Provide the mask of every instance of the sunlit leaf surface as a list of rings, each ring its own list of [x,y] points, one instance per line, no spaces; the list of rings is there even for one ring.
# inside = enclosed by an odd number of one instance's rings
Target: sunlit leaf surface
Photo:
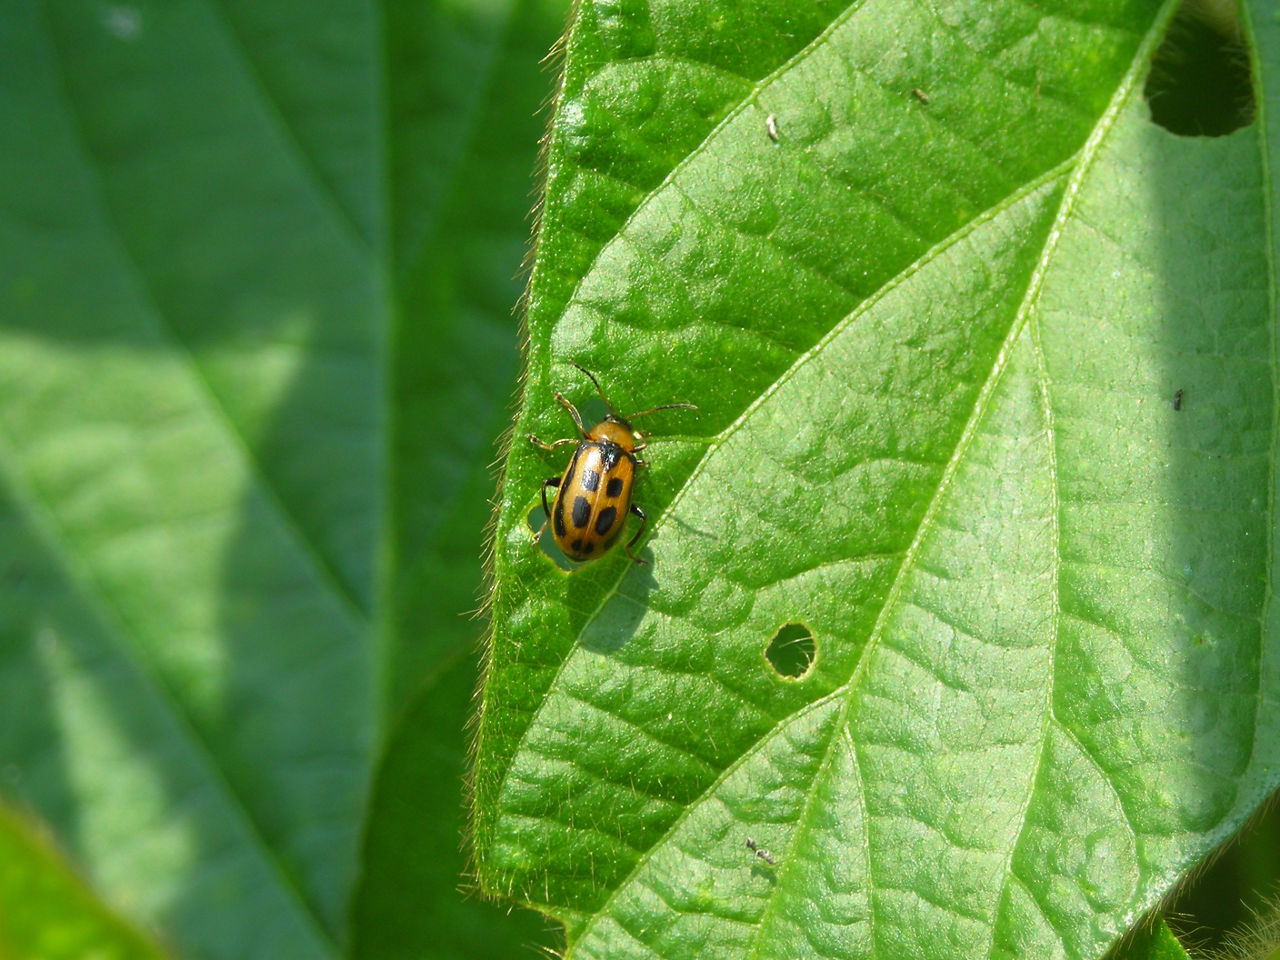
[[[556,389],[591,413],[593,390],[570,361],[597,372],[620,410],[691,400],[700,412],[656,414],[636,496],[651,518],[640,566],[621,553],[567,573],[530,540],[542,482],[568,459],[517,441],[507,462],[496,535],[492,646],[481,715],[475,819],[482,882],[567,922],[571,957],[1100,957],[1189,869],[1245,821],[1280,778],[1277,651],[1270,611],[1275,415],[1272,181],[1265,102],[1253,126],[1218,139],[1179,138],[1150,123],[1141,83],[1174,5],[1142,2],[768,4],[768,13],[672,2],[582,5],[571,31],[529,308],[530,368],[516,434],[570,435]],[[786,624],[811,630],[816,659],[800,679],[779,676],[764,653]],[[1280,37],[1272,13],[1244,12],[1260,84],[1274,90]]]

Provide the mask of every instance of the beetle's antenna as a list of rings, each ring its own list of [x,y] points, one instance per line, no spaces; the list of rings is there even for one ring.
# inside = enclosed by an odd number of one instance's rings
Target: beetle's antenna
[[[579,364],[571,361],[572,365],[588,377],[595,387],[600,397],[613,415],[619,419],[624,419],[613,406],[607,397],[594,375]]]
[[[593,374],[576,362],[571,361],[572,365],[588,377],[595,387],[600,397],[616,419],[626,423],[633,419],[663,410],[674,409],[683,409],[698,410],[695,405],[687,403],[677,403],[662,405],[624,417],[611,403]],[[567,402],[559,398],[563,404]]]
[[[678,409],[697,410],[698,406],[688,403],[674,403],[659,406],[637,413],[632,414],[623,419],[628,421],[640,417],[663,410]]]

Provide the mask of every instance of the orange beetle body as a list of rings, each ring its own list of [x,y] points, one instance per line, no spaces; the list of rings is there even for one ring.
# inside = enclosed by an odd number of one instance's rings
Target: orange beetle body
[[[603,422],[588,432],[588,437],[579,444],[563,476],[557,479],[557,493],[549,514],[553,539],[568,558],[580,562],[592,559],[608,551],[622,532],[627,514],[633,510],[644,521],[644,513],[631,503],[632,488],[638,462],[633,452],[635,443],[632,435],[621,423]],[[543,483],[544,509],[546,490],[550,483]],[[609,435],[628,434],[616,438]]]
[[[529,440],[548,451],[564,444],[576,443],[576,449],[563,476],[545,479],[542,489],[543,506],[556,544],[569,559],[580,562],[596,559],[609,551],[620,537],[629,513],[641,518],[641,527],[625,547],[632,561],[644,562],[630,552],[643,533],[647,519],[643,511],[631,501],[636,470],[645,463],[634,455],[646,445],[639,442],[629,420],[662,409],[697,409],[692,404],[668,404],[625,417],[618,414],[605,396],[594,376],[574,363],[590,379],[611,412],[590,430],[586,429],[576,408],[558,392],[555,398],[569,411],[581,436],[545,443],[530,433]],[[548,506],[547,490],[550,486],[557,489],[554,505]]]

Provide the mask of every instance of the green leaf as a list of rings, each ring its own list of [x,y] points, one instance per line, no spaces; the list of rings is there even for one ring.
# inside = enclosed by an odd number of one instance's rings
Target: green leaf
[[[457,892],[464,859],[458,848],[459,776],[433,781],[432,818],[408,836],[406,807],[420,783],[393,764],[431,751],[457,769],[479,625],[462,616],[477,607],[495,436],[504,426],[518,356],[515,317],[543,102],[553,80],[538,64],[565,25],[566,0],[373,4],[347,0],[73,4],[17,0],[0,11],[0,574],[0,792],[44,821],[95,897],[187,958],[382,956],[406,941],[430,956],[439,944],[414,925],[426,911],[461,930],[485,924],[493,943],[527,944],[532,928]],[[416,692],[450,711],[410,706]]]
[[[518,443],[507,460],[495,543],[492,645],[481,714],[474,830],[481,883],[566,921],[572,956],[1099,957],[1253,812],[1280,780],[1275,629],[1270,623],[1275,409],[1271,176],[1262,92],[1256,126],[1213,141],[1175,137],[1149,122],[1141,84],[1174,4],[884,4],[845,7],[795,32],[762,29],[748,44],[720,4],[583,4],[571,30],[529,305],[530,371],[516,435],[563,436],[566,418],[552,389],[582,406],[593,392],[569,360],[595,371],[620,410],[693,400],[700,413],[656,416],[636,497],[651,517],[643,567],[622,554],[565,573],[528,540],[542,480],[565,462]],[[811,630],[817,657],[800,680],[779,677],[764,654],[788,624]],[[1271,90],[1276,24],[1256,23],[1258,83]],[[668,130],[679,145],[662,154],[636,130]]]
[[[44,960],[83,960],[86,956],[108,960],[160,960],[166,955],[104,908],[81,883],[44,835],[5,805],[0,803],[0,955],[17,960],[40,958]]]
[[[390,588],[385,599],[385,692],[395,720],[386,738],[367,818],[361,879],[351,903],[351,955],[365,959],[518,957],[557,940],[541,916],[485,901],[467,886],[462,821],[467,720],[478,681],[477,639],[482,627],[469,614],[480,604],[482,534],[492,512],[494,440],[510,423],[509,400],[517,363],[516,304],[522,279],[516,271],[527,250],[534,151],[547,119],[538,113],[553,79],[539,64],[565,27],[566,0],[516,0],[499,4],[385,5],[391,64],[392,168],[396,303],[392,410],[394,453],[389,462],[392,517],[386,530]]]
[[[1140,928],[1133,937],[1129,938],[1113,956],[1113,960],[1190,960],[1186,951],[1168,927],[1161,920],[1151,928]]]
[[[366,873],[358,891],[352,918],[356,937],[350,955],[364,959],[419,957],[464,960],[468,958],[533,956],[529,946],[538,942],[550,947],[555,941],[548,922],[531,911],[519,910],[505,917],[506,910],[473,895],[458,895],[464,864],[459,842],[464,820],[460,787],[465,766],[462,720],[470,708],[477,672],[473,657],[461,657],[424,687],[402,719],[388,744],[369,817],[370,827],[365,846]]]

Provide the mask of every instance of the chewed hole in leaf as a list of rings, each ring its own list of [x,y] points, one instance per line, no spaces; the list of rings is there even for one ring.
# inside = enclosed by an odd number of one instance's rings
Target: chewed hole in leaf
[[[1154,57],[1144,90],[1153,122],[1173,133],[1186,136],[1222,136],[1253,122],[1255,108],[1248,51],[1241,34],[1239,19],[1233,5],[1206,3],[1201,0],[1186,0],[1172,22]]]
[[[570,561],[556,543],[551,533],[549,522],[540,501],[527,514],[527,523],[530,534],[530,550],[539,549],[563,570],[571,572],[581,566]]]
[[[816,642],[810,629],[802,623],[792,622],[781,627],[769,643],[765,651],[766,658],[773,670],[782,678],[798,680],[803,678],[811,668],[816,658],[817,651]]]

